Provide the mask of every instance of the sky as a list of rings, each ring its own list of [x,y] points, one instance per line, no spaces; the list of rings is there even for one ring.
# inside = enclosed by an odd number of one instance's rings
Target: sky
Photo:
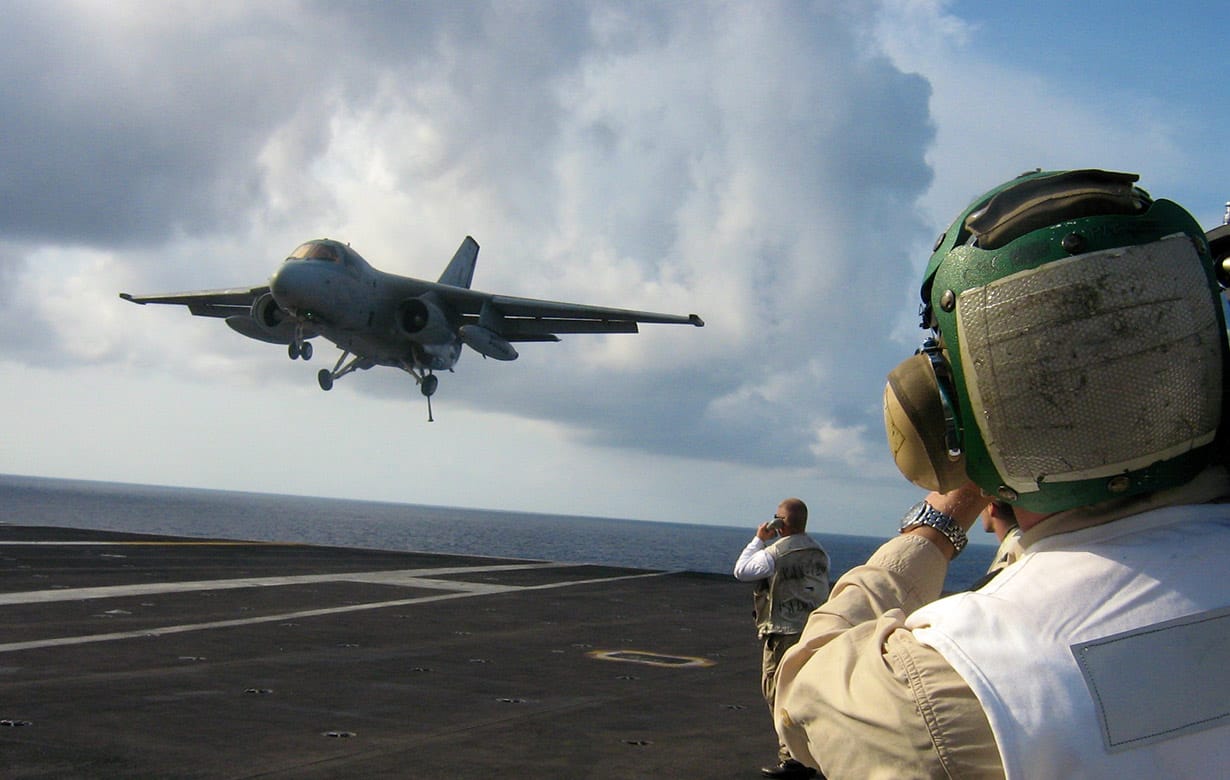
[[[1229,12],[1222,3],[848,1],[782,2],[513,1],[388,3],[0,0],[7,35],[0,60],[0,473],[755,528],[788,495],[805,499],[818,532],[887,535],[921,492],[897,473],[884,438],[881,403],[885,375],[919,345],[918,286],[934,238],[977,195],[1026,170],[1094,167],[1137,172],[1146,191],[1184,204],[1208,230],[1221,223],[1229,192],[1222,34]],[[644,325],[639,335],[565,336],[560,344],[522,344],[517,362],[488,361],[469,349],[433,397],[433,423],[410,376],[387,367],[349,375],[324,394],[314,378],[339,352],[319,338],[311,364],[177,307],[133,306],[117,296],[260,285],[297,244],[321,236],[347,241],[380,270],[434,280],[467,234],[482,245],[473,287],[488,292],[703,316],[705,328]]]

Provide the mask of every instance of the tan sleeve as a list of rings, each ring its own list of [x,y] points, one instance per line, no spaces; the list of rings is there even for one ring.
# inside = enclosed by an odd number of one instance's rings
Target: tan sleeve
[[[886,542],[864,565],[853,569],[838,581],[828,602],[813,612],[799,642],[785,655],[779,668],[775,719],[780,733],[796,759],[821,769],[828,778],[964,778],[1003,777],[1002,764],[987,720],[973,692],[938,652],[919,643],[904,625],[906,615],[939,596],[948,564],[935,545],[919,536],[903,535]]]

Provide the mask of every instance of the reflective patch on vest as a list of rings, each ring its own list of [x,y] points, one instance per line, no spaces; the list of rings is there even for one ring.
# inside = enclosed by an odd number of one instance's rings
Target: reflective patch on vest
[[[1112,752],[1117,752],[1230,723],[1230,665],[1226,661],[1230,638],[1230,608],[1222,608],[1071,646],[1096,707],[1105,747]]]

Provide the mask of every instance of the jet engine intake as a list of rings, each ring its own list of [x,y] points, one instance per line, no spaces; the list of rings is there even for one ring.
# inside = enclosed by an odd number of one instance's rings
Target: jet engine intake
[[[287,319],[286,313],[278,306],[271,293],[267,292],[258,297],[253,303],[250,312],[251,319],[269,331],[276,331],[279,325]]]
[[[248,314],[237,314],[225,318],[227,325],[237,332],[251,339],[276,344],[290,344],[295,338],[295,323],[277,304],[270,293],[265,293],[253,302]],[[313,332],[306,335],[309,337],[316,334]]]
[[[410,339],[421,344],[441,344],[456,340],[456,334],[447,316],[441,307],[425,297],[406,298],[397,307],[395,321],[400,333]]]

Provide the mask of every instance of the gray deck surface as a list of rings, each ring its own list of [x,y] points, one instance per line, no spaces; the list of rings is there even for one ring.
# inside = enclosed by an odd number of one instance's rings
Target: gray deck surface
[[[373,777],[750,778],[773,759],[776,745],[759,689],[759,648],[751,621],[749,588],[728,577],[471,557],[260,543],[239,543],[0,524],[0,778],[364,778]]]

